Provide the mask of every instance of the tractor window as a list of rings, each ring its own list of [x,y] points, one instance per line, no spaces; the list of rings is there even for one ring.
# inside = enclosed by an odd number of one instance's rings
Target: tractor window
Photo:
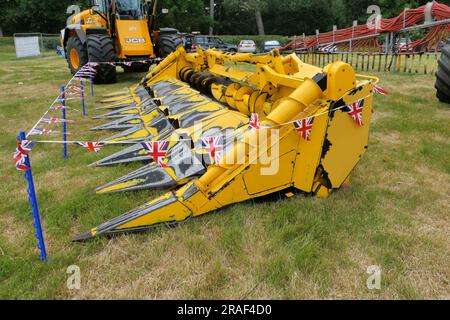
[[[94,0],[93,3],[93,5],[97,7],[97,11],[101,12],[102,13],[106,13],[105,2],[104,0]]]
[[[141,0],[116,0],[116,7],[117,13],[122,20],[143,20],[144,18],[143,1]]]

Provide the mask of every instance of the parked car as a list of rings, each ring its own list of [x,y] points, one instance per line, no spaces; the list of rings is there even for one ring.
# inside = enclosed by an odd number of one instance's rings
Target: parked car
[[[396,42],[395,50],[398,52],[403,52],[412,51],[412,48],[407,47],[412,43],[412,42],[410,38],[402,37],[404,38],[398,38]]]
[[[238,52],[245,53],[256,53],[257,49],[256,44],[253,40],[241,40],[239,44],[237,50],[238,48]]]
[[[282,47],[281,45],[278,41],[274,40],[269,40],[271,41],[265,41],[263,47],[263,52],[268,52],[274,49],[280,49]]]
[[[235,45],[226,43],[218,37],[214,36],[196,35],[185,35],[185,46],[186,50],[191,51],[195,51],[199,47],[205,50],[205,49],[214,48],[226,52],[237,52],[237,46]]]

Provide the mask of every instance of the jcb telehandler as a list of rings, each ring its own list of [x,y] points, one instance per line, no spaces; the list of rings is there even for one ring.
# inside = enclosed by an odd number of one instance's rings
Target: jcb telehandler
[[[61,41],[64,48],[71,73],[74,74],[82,68],[87,62],[115,62],[127,71],[142,72],[147,72],[153,59],[158,58],[164,58],[183,44],[183,39],[176,29],[166,28],[156,29],[157,0],[93,0],[91,9],[82,12],[72,17],[71,21],[61,33],[62,37]],[[116,83],[116,67],[112,64],[100,63],[97,67],[94,83]]]

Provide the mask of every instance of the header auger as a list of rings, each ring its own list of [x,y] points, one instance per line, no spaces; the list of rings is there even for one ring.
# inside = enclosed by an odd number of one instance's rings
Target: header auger
[[[357,76],[350,65],[337,61],[322,69],[302,62],[295,54],[282,57],[277,50],[264,55],[228,54],[210,50],[187,53],[180,47],[152,70],[142,81],[127,92],[112,93],[102,101],[109,112],[98,118],[111,119],[110,123],[94,128],[120,131],[104,141],[135,141],[136,144],[93,164],[99,166],[138,161],[147,163],[144,167],[97,189],[99,193],[126,191],[140,189],[171,188],[166,194],[76,237],[74,241],[83,241],[94,236],[143,231],[160,224],[176,224],[231,204],[279,192],[289,195],[296,191],[325,198],[333,190],[342,186],[367,149],[369,129],[372,112],[373,88],[378,79],[365,76]],[[233,67],[233,62],[249,66],[242,71]],[[146,143],[161,150],[149,150]]]

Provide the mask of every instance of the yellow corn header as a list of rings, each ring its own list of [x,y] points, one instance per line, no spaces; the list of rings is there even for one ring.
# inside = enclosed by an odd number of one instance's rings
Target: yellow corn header
[[[98,194],[141,189],[171,189],[166,194],[76,237],[75,241],[82,241],[94,236],[141,231],[160,224],[176,224],[232,204],[275,193],[291,196],[297,192],[324,197],[347,182],[351,172],[367,149],[373,99],[373,88],[379,79],[365,76],[357,76],[351,66],[342,62],[335,62],[322,69],[302,62],[295,54],[281,56],[277,50],[262,55],[240,54],[227,54],[213,50],[188,53],[180,47],[159,64],[137,85],[124,92],[118,92],[105,97],[102,108],[109,111],[98,118],[111,119],[108,123],[92,129],[99,130],[113,130],[118,131],[105,141],[136,143],[92,165],[101,166],[138,161],[147,163],[144,167],[97,189]]]

